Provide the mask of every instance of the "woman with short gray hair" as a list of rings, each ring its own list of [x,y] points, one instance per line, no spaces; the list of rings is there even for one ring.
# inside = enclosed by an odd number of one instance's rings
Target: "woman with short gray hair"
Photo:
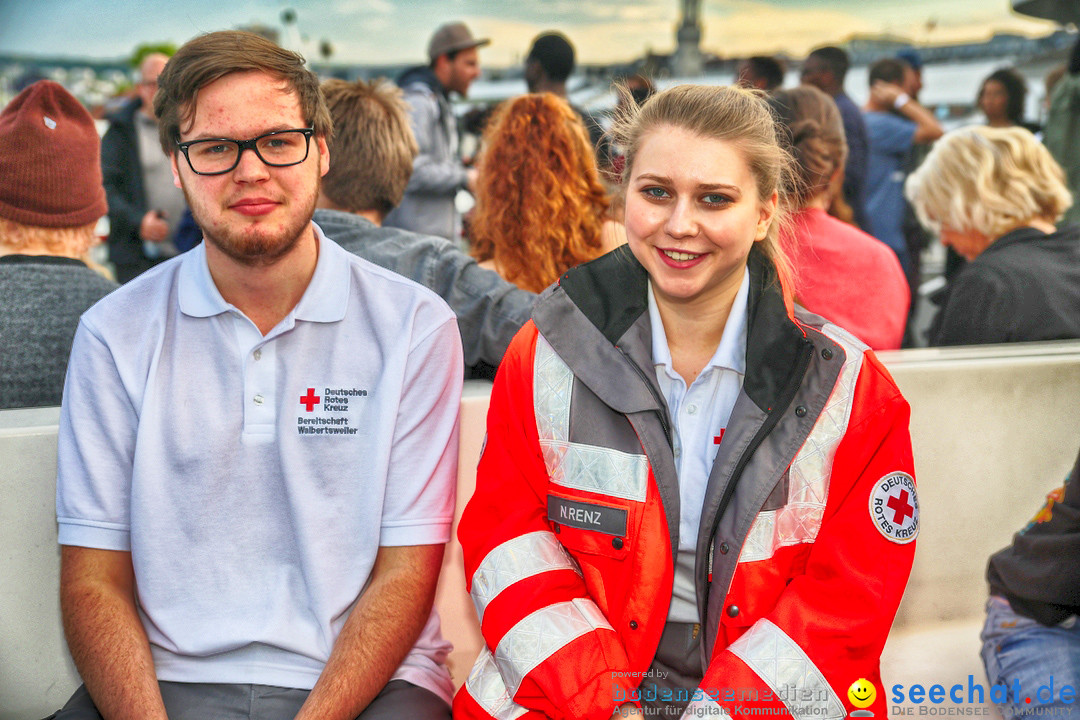
[[[943,243],[971,261],[952,282],[940,314],[930,333],[930,345],[961,345],[1080,338],[1080,227],[1069,224],[1057,229],[1054,225],[1073,202],[1060,167],[1029,131],[1019,128],[966,127],[951,132],[938,141],[924,163],[906,181],[906,194],[924,225],[939,233]]]

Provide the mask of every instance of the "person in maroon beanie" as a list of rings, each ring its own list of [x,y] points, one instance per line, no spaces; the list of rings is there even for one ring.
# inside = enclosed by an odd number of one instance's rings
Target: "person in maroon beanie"
[[[99,160],[99,144],[94,122],[82,105],[59,84],[43,79],[26,88],[0,114],[0,348],[0,408],[59,405],[72,340],[81,313],[117,286],[87,266],[85,255],[96,240],[94,225],[107,212]]]

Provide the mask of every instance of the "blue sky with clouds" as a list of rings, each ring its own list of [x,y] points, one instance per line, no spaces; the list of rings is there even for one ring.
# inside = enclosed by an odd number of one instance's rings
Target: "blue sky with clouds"
[[[283,39],[284,43],[313,57],[320,41],[329,39],[341,61],[376,64],[419,61],[433,27],[448,19],[465,19],[477,34],[492,37],[492,45],[483,51],[482,61],[495,66],[518,63],[534,34],[549,29],[560,29],[574,41],[583,62],[627,61],[649,48],[660,53],[672,50],[680,0],[375,0],[131,0],[0,0],[0,50],[39,54],[77,55],[106,58],[124,56],[142,41],[170,41],[180,44],[197,33],[252,23],[280,26],[282,9],[295,9],[297,24]],[[925,43],[987,38],[995,29],[1043,34],[1055,25],[1012,15],[1009,0],[701,0],[704,28],[703,47],[727,55],[788,51],[798,56],[817,44],[836,42],[853,33],[887,32]]]

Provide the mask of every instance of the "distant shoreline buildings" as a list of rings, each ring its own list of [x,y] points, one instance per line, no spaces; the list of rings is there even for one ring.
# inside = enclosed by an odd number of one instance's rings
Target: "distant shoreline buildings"
[[[925,65],[951,64],[996,60],[1020,66],[1031,65],[1039,69],[1064,60],[1077,36],[1076,31],[1060,29],[1041,37],[1031,37],[1010,33],[997,33],[987,41],[933,45],[917,44],[903,38],[882,34],[854,35],[835,43],[849,52],[853,67],[865,66],[881,57],[894,56],[901,50],[912,49],[919,51]],[[129,90],[134,80],[134,70],[125,58],[99,59],[35,56],[0,52],[0,107],[15,95],[21,81],[34,77],[45,77],[59,82],[89,107],[100,113],[110,99]],[[659,79],[692,78],[678,73],[679,66],[686,67],[677,49],[671,54],[648,52],[632,61],[578,66],[576,84],[593,86],[609,83],[612,79],[640,73]],[[406,64],[380,65],[334,62],[309,57],[312,69],[324,76],[348,79],[383,77],[396,78]],[[701,63],[704,76],[733,75],[742,56],[725,57],[702,49]],[[485,67],[483,80],[493,84],[522,80],[522,67],[514,66],[501,68]],[[791,70],[800,66],[803,58],[778,53]]]

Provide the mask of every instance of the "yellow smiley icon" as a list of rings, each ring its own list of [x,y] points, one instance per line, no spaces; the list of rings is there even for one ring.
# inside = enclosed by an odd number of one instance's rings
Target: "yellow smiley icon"
[[[866,708],[873,704],[876,698],[876,690],[874,685],[869,681],[864,678],[860,678],[851,685],[848,690],[848,698],[852,705],[858,708]]]

